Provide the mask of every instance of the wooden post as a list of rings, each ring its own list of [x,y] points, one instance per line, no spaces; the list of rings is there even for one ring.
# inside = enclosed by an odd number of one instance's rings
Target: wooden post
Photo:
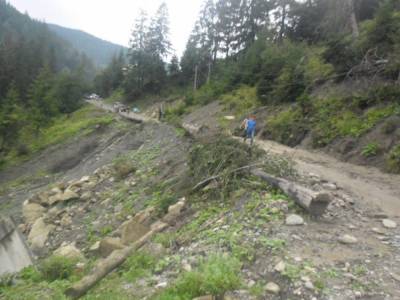
[[[194,91],[198,90],[197,89],[197,85],[198,71],[198,67],[196,64],[195,69],[194,84]]]

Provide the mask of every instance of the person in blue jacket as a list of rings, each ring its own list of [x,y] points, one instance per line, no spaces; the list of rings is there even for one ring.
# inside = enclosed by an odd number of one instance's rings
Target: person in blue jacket
[[[250,145],[253,145],[254,141],[255,134],[256,128],[256,118],[253,114],[247,121],[246,131],[246,135],[244,140],[246,143],[247,138],[250,138]]]

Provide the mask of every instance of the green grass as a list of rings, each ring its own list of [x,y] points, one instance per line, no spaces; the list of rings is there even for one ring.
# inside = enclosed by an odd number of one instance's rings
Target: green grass
[[[197,270],[181,274],[172,287],[168,288],[155,297],[154,299],[161,300],[167,300],[171,299],[180,300],[192,299],[200,296],[209,295],[222,296],[226,291],[238,289],[242,283],[240,276],[241,263],[237,259],[230,257],[218,255],[213,255],[200,264]]]
[[[93,131],[96,125],[107,125],[113,122],[114,116],[110,113],[106,113],[90,105],[86,105],[69,116],[65,115],[60,116],[54,119],[51,125],[40,130],[39,134],[34,133],[30,128],[24,130],[21,135],[21,139],[28,150],[28,155],[23,156],[19,156],[16,150],[11,151],[7,156],[2,159],[3,162],[1,166],[2,169],[15,165],[30,158],[34,154],[52,145],[62,143],[74,136],[87,134]]]

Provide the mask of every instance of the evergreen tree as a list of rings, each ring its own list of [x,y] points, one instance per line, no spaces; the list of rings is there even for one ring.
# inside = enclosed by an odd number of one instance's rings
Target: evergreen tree
[[[58,112],[58,104],[56,101],[56,96],[53,89],[54,85],[54,78],[48,66],[47,66],[42,69],[37,77],[32,84],[29,91],[29,97],[30,105],[31,109],[30,116],[34,129],[38,132],[40,128],[48,124],[51,120]]]
[[[13,145],[18,138],[19,137],[19,133],[24,121],[24,117],[22,112],[20,98],[19,94],[14,83],[12,83],[6,96],[0,103],[0,153],[6,150],[12,145]]]

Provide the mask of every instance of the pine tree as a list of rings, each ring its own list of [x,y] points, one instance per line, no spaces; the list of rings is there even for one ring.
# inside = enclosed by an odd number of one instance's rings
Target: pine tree
[[[47,66],[42,69],[37,77],[32,84],[29,91],[29,99],[31,110],[30,116],[33,126],[38,134],[39,129],[48,124],[51,120],[58,112],[58,105],[54,91],[54,80],[53,75]]]
[[[171,44],[169,40],[169,20],[168,7],[164,1],[159,7],[154,17],[152,18],[149,30],[147,40],[148,40],[148,44],[147,48],[152,54],[157,56],[162,59],[166,57],[170,53],[171,49]]]
[[[24,122],[24,118],[21,107],[20,95],[19,94],[14,83],[12,83],[6,96],[0,103],[0,139],[1,137],[0,146],[0,153],[6,150],[12,145],[16,142],[19,136],[20,130]]]

